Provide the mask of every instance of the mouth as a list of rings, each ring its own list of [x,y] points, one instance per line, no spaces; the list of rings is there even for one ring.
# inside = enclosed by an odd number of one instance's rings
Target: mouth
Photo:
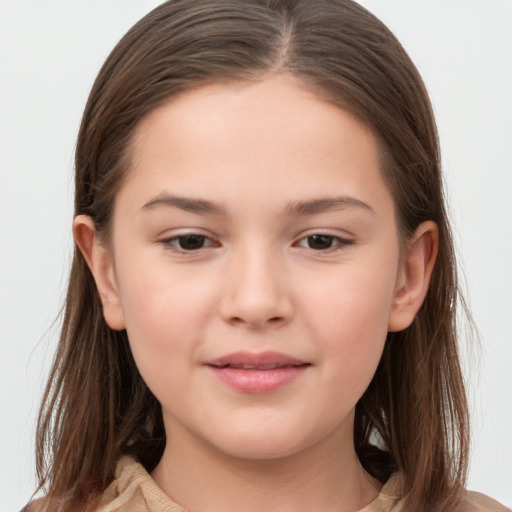
[[[262,353],[242,352],[237,352],[205,362],[207,365],[221,368],[228,367],[239,369],[251,369],[270,370],[281,367],[293,367],[311,364],[306,361],[289,356],[278,352],[267,351]]]
[[[267,393],[278,390],[294,381],[310,367],[312,363],[275,352],[266,352],[257,354],[246,352],[239,352],[206,362],[205,365],[210,368],[214,375],[231,388],[243,393]]]
[[[247,364],[242,363],[238,364],[234,363],[233,364],[229,363],[230,364],[216,365],[210,365],[219,368],[231,368],[241,370],[261,370],[259,371],[273,370],[277,368],[282,368],[302,366],[308,363],[296,364],[289,364],[281,363],[261,365]]]

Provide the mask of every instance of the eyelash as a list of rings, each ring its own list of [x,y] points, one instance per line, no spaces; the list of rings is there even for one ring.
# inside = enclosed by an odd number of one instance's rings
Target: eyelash
[[[328,239],[331,243],[329,247],[322,249],[314,249],[311,247],[306,247],[320,253],[328,253],[333,252],[354,244],[356,242],[352,239],[344,238],[338,236],[327,234],[319,233],[315,233],[299,240],[299,243],[305,241],[307,243],[312,241],[312,239],[317,237],[320,238]],[[302,247],[304,246],[298,245]]]
[[[198,252],[209,247],[219,247],[220,245],[213,240],[208,236],[197,233],[187,233],[180,235],[161,240],[158,242],[165,247],[163,248],[170,249],[181,254],[193,254]],[[193,249],[185,249],[179,246],[180,242],[187,238],[192,238],[190,237],[194,237],[200,239],[204,242],[208,241],[208,245]]]
[[[172,250],[180,254],[191,255],[208,248],[213,247],[219,247],[221,245],[208,236],[197,233],[189,233],[180,235],[158,241],[164,248]],[[317,253],[323,254],[337,251],[354,244],[355,240],[340,237],[333,235],[318,233],[314,233],[298,240],[294,245],[310,249]],[[317,249],[310,247],[305,247],[301,242],[311,243],[316,237],[327,239],[327,242],[330,243],[329,247]],[[198,239],[203,243],[200,248],[187,249],[180,247],[182,240],[192,237]],[[207,241],[207,245],[202,245]]]

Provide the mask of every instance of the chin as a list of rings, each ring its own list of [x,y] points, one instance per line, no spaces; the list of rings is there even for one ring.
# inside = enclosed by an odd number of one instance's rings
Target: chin
[[[226,436],[212,437],[206,441],[218,451],[223,453],[228,456],[240,459],[251,460],[266,460],[287,458],[306,450],[320,440],[324,436],[298,435],[296,428],[291,431],[274,426],[270,428],[251,429],[240,431],[231,430]]]
[[[248,460],[267,460],[280,459],[292,456],[300,451],[301,446],[288,446],[282,443],[270,442],[267,440],[256,442],[247,440],[236,445],[231,442],[230,446],[215,446],[216,449],[233,458]]]

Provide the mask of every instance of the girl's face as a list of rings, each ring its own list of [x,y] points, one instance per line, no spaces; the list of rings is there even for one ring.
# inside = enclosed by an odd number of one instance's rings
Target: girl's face
[[[409,325],[423,297],[410,306],[414,262],[401,261],[393,199],[380,173],[376,141],[369,129],[350,114],[321,100],[283,76],[253,84],[211,85],[184,94],[149,114],[137,128],[133,146],[133,163],[115,203],[112,234],[108,249],[95,242],[90,260],[102,298],[106,319],[113,329],[126,328],[134,358],[142,376],[162,406],[169,443],[193,442],[240,458],[270,458],[291,455],[328,439],[352,443],[354,407],[371,380],[381,356],[388,330],[399,330]]]

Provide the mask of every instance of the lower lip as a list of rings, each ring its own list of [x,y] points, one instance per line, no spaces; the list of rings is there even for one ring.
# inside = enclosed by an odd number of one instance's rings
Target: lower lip
[[[241,392],[250,393],[266,393],[275,391],[289,384],[303,374],[309,365],[301,365],[299,366],[290,366],[267,370],[249,369],[239,369],[228,367],[221,367],[209,366],[216,376],[227,385]]]

